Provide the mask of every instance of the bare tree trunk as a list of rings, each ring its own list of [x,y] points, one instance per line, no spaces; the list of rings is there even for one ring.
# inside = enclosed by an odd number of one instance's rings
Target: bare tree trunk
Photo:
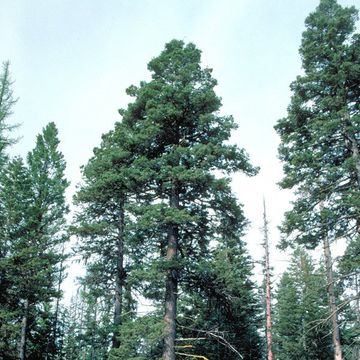
[[[176,318],[177,294],[178,278],[177,269],[172,266],[171,265],[167,271],[166,279],[165,302],[165,307],[164,324],[165,322],[164,335],[163,360],[175,360],[175,349],[176,327]],[[173,224],[169,226],[168,233],[168,242],[167,247],[166,260],[170,262],[176,260],[178,249],[178,229],[177,225]],[[179,196],[177,186],[173,184],[171,197],[170,198],[170,207],[179,208]]]
[[[272,345],[272,326],[271,303],[271,278],[270,269],[269,252],[268,229],[268,223],[266,213],[265,199],[262,207],[264,207],[263,218],[264,245],[265,251],[265,273],[266,281],[265,279],[266,293],[266,328],[267,350],[267,360],[273,360]]]
[[[329,241],[327,233],[325,233],[323,240],[324,253],[326,270],[327,282],[327,290],[329,299],[329,303],[331,315],[332,329],[332,336],[334,351],[334,360],[343,360],[340,339],[340,333],[337,318],[337,310],[335,293],[334,288],[334,283],[332,267],[332,259]],[[320,205],[322,211],[324,207],[322,202]]]
[[[28,318],[29,300],[25,298],[24,305],[24,312],[21,325],[21,336],[19,346],[19,359],[21,360],[25,360],[26,352],[26,339],[28,322]]]
[[[114,316],[113,324],[114,326],[114,330],[112,342],[112,347],[117,349],[120,345],[120,340],[118,339],[118,335],[119,327],[122,321],[123,293],[124,283],[125,279],[124,262],[124,201],[122,198],[120,201],[120,210],[118,228],[118,235],[116,247],[117,265],[116,269],[115,284],[115,293]]]

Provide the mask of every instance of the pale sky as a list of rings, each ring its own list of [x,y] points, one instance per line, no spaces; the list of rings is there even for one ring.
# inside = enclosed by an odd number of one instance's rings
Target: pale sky
[[[36,136],[48,122],[54,121],[58,127],[62,151],[67,162],[67,177],[72,183],[67,195],[70,199],[80,178],[80,167],[92,156],[92,149],[100,143],[101,134],[112,129],[114,122],[120,120],[117,110],[126,106],[130,100],[124,92],[128,86],[150,78],[146,63],[161,52],[165,43],[174,38],[195,43],[202,52],[203,65],[213,68],[213,75],[218,81],[217,92],[223,99],[222,114],[233,115],[239,127],[232,140],[249,152],[252,163],[261,167],[260,175],[249,179],[241,175],[234,176],[233,187],[244,207],[245,213],[252,224],[246,238],[251,255],[258,261],[264,253],[260,245],[262,238],[259,228],[262,224],[262,198],[266,198],[272,248],[271,259],[277,275],[287,266],[288,256],[273,249],[280,237],[276,227],[280,224],[284,210],[289,209],[290,193],[279,189],[276,183],[282,178],[281,165],[277,159],[278,136],[272,128],[278,119],[285,116],[290,99],[289,85],[302,70],[298,50],[306,16],[318,6],[318,0],[79,0],[0,0],[0,62],[10,59],[14,93],[19,97],[11,121],[22,124],[17,133],[22,137],[11,153],[24,155],[33,148]],[[360,6],[359,0],[339,0],[339,4]]]

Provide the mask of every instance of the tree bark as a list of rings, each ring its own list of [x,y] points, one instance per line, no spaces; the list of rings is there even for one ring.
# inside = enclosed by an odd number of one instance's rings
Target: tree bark
[[[334,283],[332,267],[332,259],[329,241],[328,236],[325,229],[323,241],[324,253],[326,270],[327,282],[327,289],[329,301],[329,305],[331,314],[332,332],[332,336],[334,351],[334,360],[342,360],[342,350],[340,340],[340,334],[337,317],[337,310],[335,293],[334,288]],[[322,211],[324,207],[322,202],[320,205]]]
[[[176,327],[176,315],[178,276],[176,267],[174,265],[170,265],[166,275],[165,303],[165,307],[164,324],[165,322],[164,334],[163,360],[175,360],[175,349]],[[168,242],[167,247],[166,260],[171,264],[172,261],[176,260],[178,249],[178,227],[174,224],[170,224],[168,230]],[[177,186],[173,183],[170,199],[170,207],[179,208],[179,195]]]
[[[59,272],[59,276],[57,290],[58,294],[56,300],[54,316],[53,335],[53,339],[49,339],[52,343],[51,345],[49,341],[48,342],[47,347],[46,356],[45,360],[48,358],[50,345],[51,346],[53,351],[56,351],[56,341],[58,334],[58,326],[60,306],[60,296],[61,286],[63,279],[64,265],[63,263],[64,259],[63,259],[65,251],[65,246],[63,242],[62,249],[62,256],[60,264]]]
[[[360,330],[360,285],[358,276],[356,273],[355,278],[355,289],[357,297],[356,300],[356,325]],[[353,348],[353,359],[356,360],[360,359],[360,345],[356,344]]]
[[[265,259],[266,294],[266,328],[267,350],[267,360],[273,360],[272,345],[272,326],[271,303],[271,278],[270,269],[269,252],[268,229],[268,223],[266,215],[266,211],[265,200],[263,205],[264,207],[263,220],[264,224],[263,227],[264,237]]]
[[[21,336],[19,346],[19,359],[21,360],[25,360],[26,352],[26,339],[28,322],[28,318],[29,300],[25,298],[24,305],[24,312],[21,325]]]
[[[117,262],[115,280],[115,292],[114,315],[114,321],[113,319],[114,330],[112,342],[112,348],[118,348],[120,345],[120,341],[118,337],[119,333],[119,327],[122,321],[123,295],[123,291],[125,279],[124,260],[124,199],[121,199],[119,204],[120,208],[119,218],[118,225],[118,234],[116,246],[116,250]]]

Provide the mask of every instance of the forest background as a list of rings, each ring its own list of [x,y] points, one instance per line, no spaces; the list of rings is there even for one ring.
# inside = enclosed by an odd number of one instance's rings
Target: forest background
[[[25,98],[25,108],[20,106],[20,119],[17,115],[12,118],[20,125],[18,135],[27,134],[12,150],[12,154],[19,153],[24,156],[29,151],[27,126],[39,133],[38,123],[42,128],[50,120],[54,120],[60,131],[61,149],[69,165],[65,176],[72,182],[67,198],[70,204],[76,185],[80,180],[79,165],[84,164],[91,155],[91,149],[99,143],[100,134],[106,132],[117,118],[109,122],[110,126],[98,132],[97,141],[93,130],[103,128],[110,116],[115,118],[116,111],[103,112],[109,105],[107,101],[113,89],[117,96],[117,104],[114,108],[125,107],[129,99],[120,95],[114,82],[111,65],[116,60],[123,76],[116,79],[123,89],[132,83],[137,83],[141,80],[148,80],[148,75],[144,74],[137,81],[135,76],[124,85],[123,82],[129,74],[138,76],[140,72],[135,70],[133,56],[139,61],[143,54],[136,55],[136,45],[142,42],[133,41],[127,47],[127,41],[138,33],[149,18],[149,11],[159,11],[146,1],[138,10],[135,3],[119,3],[124,17],[114,19],[115,12],[107,13],[107,8],[102,6],[81,12],[82,20],[87,19],[87,26],[81,26],[75,12],[66,13],[65,2],[58,2],[51,14],[40,11],[47,7],[38,7],[39,22],[31,22],[31,28],[26,26],[32,18],[28,16],[34,9],[15,2],[11,10],[15,12],[4,21],[5,25],[10,25],[4,32],[8,39],[11,35],[15,41],[10,44],[11,50],[23,52],[21,58],[27,60],[33,70],[30,76],[18,65],[21,80],[28,80],[32,88],[20,87],[20,99]],[[224,100],[220,115],[232,114],[240,126],[238,131],[233,134],[232,141],[249,151],[252,163],[261,167],[262,171],[256,180],[247,180],[241,175],[234,176],[232,182],[233,188],[238,198],[245,206],[245,214],[252,224],[245,239],[255,262],[263,256],[260,246],[263,237],[259,232],[263,198],[266,197],[268,204],[268,214],[271,221],[272,253],[274,257],[272,263],[276,274],[280,274],[290,260],[273,249],[279,237],[275,226],[280,223],[283,212],[288,206],[292,194],[283,191],[279,193],[276,183],[282,176],[276,156],[278,141],[271,130],[275,122],[285,114],[284,107],[278,106],[282,101],[278,87],[289,69],[287,41],[295,43],[290,34],[283,32],[282,27],[291,17],[282,12],[283,8],[278,3],[270,9],[282,15],[273,27],[269,24],[269,32],[265,26],[271,11],[259,17],[257,11],[249,3],[243,2],[232,8],[232,12],[222,14],[223,8],[201,6],[197,3],[195,14],[199,11],[200,18],[183,16],[188,26],[186,31],[191,30],[191,36],[175,34],[169,36],[181,38],[185,41],[193,41],[203,51],[202,64],[214,68],[219,67],[220,71],[213,73],[220,83],[216,91]],[[41,136],[37,138],[36,147],[27,159],[30,172],[34,178],[39,180],[39,190],[41,195],[41,176],[37,178],[47,151],[57,165],[58,171],[62,172],[61,158],[51,150],[53,137],[56,130],[51,123],[44,131],[43,136],[49,148],[43,147]],[[115,52],[110,56],[112,51],[107,34],[111,37],[119,19],[119,27],[128,25],[119,38],[126,35],[121,47],[121,53]],[[81,274],[80,267],[68,262],[68,270],[71,275],[63,285],[66,295],[70,296],[75,276]],[[301,253],[296,253],[287,276],[295,276],[297,258],[304,266],[308,261]],[[254,32],[250,24],[243,26],[253,16],[262,21]],[[39,52],[32,46],[35,41],[38,45],[42,44],[47,53]],[[63,24],[62,31],[56,25],[62,14],[66,20]],[[138,27],[136,20],[143,9],[147,10]],[[221,79],[232,80],[229,87],[221,87]],[[287,278],[283,275],[281,289],[285,289],[289,285]],[[276,129],[286,133],[288,124],[284,123]],[[39,118],[40,122],[26,121],[25,116]],[[66,181],[54,188],[55,193],[66,186]],[[133,22],[129,21],[127,13],[136,14]],[[220,39],[230,39],[239,46],[234,46]],[[211,25],[216,25],[210,33],[210,19],[217,19]],[[237,14],[241,14],[241,27],[237,22]],[[145,29],[140,33],[149,35],[153,32]],[[29,299],[25,298],[24,308],[27,309]],[[138,91],[133,89],[127,93],[134,95]],[[92,21],[90,16],[97,13],[97,18]],[[12,166],[15,172],[18,165],[15,161]],[[156,70],[155,62],[148,69]],[[295,78],[294,74],[291,79],[287,79],[287,85]],[[275,39],[280,42],[273,43],[267,39]],[[260,275],[260,271],[255,270],[255,275]],[[309,259],[309,270],[313,266]],[[51,119],[44,119],[51,113]],[[43,88],[36,91],[39,84]],[[283,157],[287,154],[283,147]],[[335,255],[339,253],[340,249],[335,250]],[[178,21],[179,29],[183,23]],[[89,40],[85,42],[82,34]],[[85,50],[83,43],[89,45]],[[127,119],[131,121],[130,111]],[[274,122],[268,119],[274,116]],[[59,210],[63,206],[58,202]],[[319,236],[312,240],[319,241]],[[7,23],[11,17],[14,21]],[[288,92],[285,101],[290,97]],[[282,305],[279,299],[278,308]],[[97,20],[102,24],[99,28]],[[260,52],[260,44],[264,50]],[[291,181],[291,173],[287,180]],[[319,187],[323,190],[320,180]],[[188,14],[193,14],[189,8]],[[13,56],[19,59],[19,54]],[[287,291],[287,296],[292,292]],[[155,17],[159,22],[159,16]],[[299,67],[295,71],[300,72]],[[55,174],[50,170],[49,174]],[[11,196],[7,198],[11,202]],[[155,33],[153,39],[157,38]],[[316,195],[316,184],[314,190]]]
[[[240,128],[232,135],[233,141],[246,149],[253,164],[262,169],[253,179],[237,173],[233,178],[233,189],[244,206],[245,215],[251,222],[245,239],[253,258],[258,261],[262,256],[260,228],[262,224],[262,201],[266,198],[270,223],[271,249],[275,275],[281,274],[288,264],[288,258],[276,250],[276,243],[280,236],[277,228],[291,199],[291,193],[276,186],[282,176],[281,164],[277,158],[278,136],[273,129],[275,122],[285,115],[290,97],[289,85],[301,71],[301,62],[298,54],[305,18],[318,4],[316,0],[300,1],[207,1],[75,1],[54,0],[49,1],[2,0],[0,15],[0,59],[11,61],[11,71],[16,81],[14,88],[18,101],[12,121],[21,124],[16,133],[22,140],[11,149],[12,154],[25,155],[33,146],[36,136],[49,121],[54,121],[59,129],[60,147],[67,162],[66,177],[72,183],[67,191],[69,203],[81,178],[80,169],[92,155],[92,149],[99,144],[101,135],[111,129],[119,117],[117,109],[125,107],[130,100],[124,91],[128,86],[150,78],[145,64],[153,57],[160,53],[165,43],[174,38],[195,43],[202,52],[202,64],[213,69],[213,77],[219,81],[215,91],[222,99],[221,114],[232,114]],[[73,287],[74,276],[69,276],[64,285],[68,290]],[[342,5],[357,5],[357,0],[338,1]],[[78,275],[78,270],[69,271]]]

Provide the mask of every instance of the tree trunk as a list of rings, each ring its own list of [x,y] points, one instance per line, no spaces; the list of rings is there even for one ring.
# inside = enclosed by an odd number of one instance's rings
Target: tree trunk
[[[19,347],[19,359],[21,360],[25,360],[26,352],[26,340],[28,321],[28,315],[29,301],[27,298],[24,302],[24,312],[21,325],[21,335]]]
[[[358,275],[356,273],[355,278],[355,282],[356,300],[356,327],[360,329],[360,287]],[[360,359],[360,346],[357,344],[355,344],[353,348],[353,359],[356,360]]]
[[[268,223],[266,213],[265,199],[263,205],[264,210],[263,215],[263,221],[264,225],[263,226],[264,238],[265,260],[265,275],[266,281],[265,279],[266,295],[266,328],[267,350],[267,360],[273,360],[272,345],[272,327],[271,304],[271,278],[270,269],[269,252],[268,229]]]
[[[53,339],[49,339],[52,341],[52,345],[48,340],[46,355],[46,359],[45,360],[48,358],[49,352],[49,348],[51,349],[52,347],[52,351],[56,351],[56,342],[58,335],[58,326],[60,306],[60,296],[61,286],[63,279],[64,266],[63,263],[63,258],[65,251],[65,246],[63,243],[62,248],[62,256],[60,264],[59,275],[57,290],[58,294],[56,300],[54,317],[53,334]]]
[[[168,231],[168,242],[167,247],[166,260],[171,264],[167,271],[166,278],[165,303],[165,307],[164,324],[165,322],[164,335],[163,360],[175,360],[175,349],[176,327],[176,316],[177,294],[178,277],[177,270],[171,262],[177,259],[178,243],[178,227],[174,224],[170,224]],[[170,207],[179,208],[179,195],[177,186],[173,184],[171,197],[170,198]]]
[[[326,267],[327,285],[327,290],[329,299],[329,303],[331,315],[332,329],[332,335],[334,351],[334,360],[342,360],[342,352],[340,340],[340,333],[337,318],[337,311],[336,300],[335,296],[333,275],[332,266],[332,260],[330,246],[327,234],[325,234],[323,241],[325,262]]]
[[[114,326],[114,330],[112,342],[112,348],[119,348],[120,342],[118,338],[119,333],[119,327],[122,321],[123,293],[124,283],[125,279],[124,260],[124,201],[122,198],[120,201],[120,210],[118,226],[118,236],[116,246],[117,265],[116,269],[115,284],[115,293],[114,316],[113,324]]]

